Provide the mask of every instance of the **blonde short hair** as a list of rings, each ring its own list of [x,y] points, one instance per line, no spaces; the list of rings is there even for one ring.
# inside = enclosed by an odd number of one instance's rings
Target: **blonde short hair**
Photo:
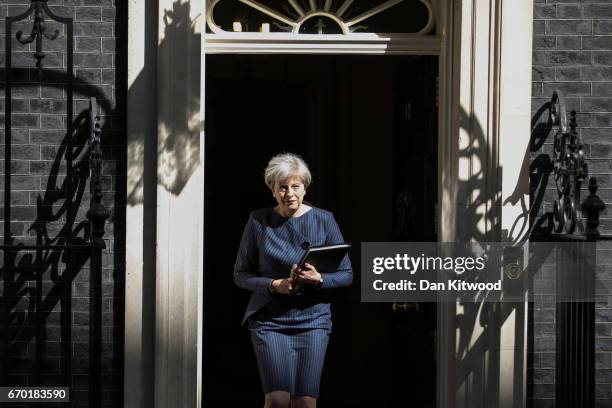
[[[264,179],[267,186],[272,190],[277,180],[283,180],[289,177],[296,176],[300,177],[306,189],[311,184],[312,178],[310,171],[307,164],[299,155],[291,153],[280,153],[271,158],[264,172]]]

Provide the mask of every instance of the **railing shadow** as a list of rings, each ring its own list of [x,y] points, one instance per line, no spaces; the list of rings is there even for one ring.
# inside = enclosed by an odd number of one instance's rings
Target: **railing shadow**
[[[200,121],[200,78],[194,74],[190,79],[191,87],[174,87],[169,90],[172,102],[171,106],[158,112],[159,125],[155,141],[151,135],[145,134],[142,129],[134,129],[128,148],[128,161],[139,162],[147,158],[149,148],[156,147],[157,174],[155,182],[174,195],[179,195],[200,164],[200,132],[203,125]],[[157,55],[168,55],[168,61],[181,60],[182,56],[178,55],[174,59],[173,54],[186,52],[184,48],[175,46],[183,43],[187,47],[199,47],[200,41],[190,17],[191,4],[174,2],[172,10],[163,10],[164,36],[157,49]],[[128,171],[128,182],[127,205],[137,205],[143,202],[147,183],[144,168],[130,167]],[[128,89],[131,95],[146,97],[149,84],[143,69]],[[183,78],[187,76],[188,67],[167,65],[160,68],[159,76],[166,76],[170,73],[178,78]],[[193,48],[187,51],[191,55],[199,55],[201,50]]]
[[[108,86],[89,84],[96,80],[89,70],[74,70],[67,73],[58,67],[88,68],[92,62],[106,64],[105,59],[113,51],[102,49],[106,55],[72,54],[72,22],[70,7],[51,5],[42,0],[14,7],[6,18],[6,25],[14,27],[2,44],[13,48],[10,58],[2,52],[0,56],[5,66],[11,68],[9,83],[26,91],[5,104],[8,108],[14,100],[22,105],[36,102],[38,107],[32,113],[53,113],[60,121],[39,120],[43,134],[47,125],[57,133],[57,138],[29,143],[45,145],[46,153],[41,162],[33,161],[27,174],[43,183],[29,188],[15,188],[16,201],[11,200],[11,232],[0,252],[2,288],[1,296],[2,314],[1,327],[0,372],[3,385],[74,385],[74,403],[86,398],[84,375],[90,374],[89,394],[100,401],[100,387],[110,391],[104,398],[117,399],[112,393],[122,387],[116,380],[123,357],[123,295],[125,190],[121,182],[125,172],[124,152],[115,153],[114,146],[125,144],[123,138],[117,139],[118,124],[125,116],[123,73],[126,67],[125,49],[121,41],[127,37],[126,8],[122,2],[110,2],[107,11],[116,12],[113,37],[117,38],[112,76],[97,78],[101,84],[114,83],[115,101],[111,101]],[[86,105],[91,96],[99,102],[102,116],[102,159],[113,160],[104,167],[99,159],[99,145],[90,153]],[[112,229],[110,255],[101,261],[102,240],[99,220],[109,215],[99,203],[101,189],[112,192],[104,197],[103,203],[112,209]],[[71,125],[66,123],[67,107],[60,113],[55,107],[70,99],[61,96],[69,83],[74,84],[75,99],[72,108],[78,114]],[[102,166],[104,174],[102,183],[88,183],[90,171],[96,181]],[[21,123],[16,125],[22,133],[39,127]],[[102,314],[102,296],[113,298],[105,306]],[[51,112],[44,111],[45,103],[54,106]],[[49,93],[36,95],[37,87]],[[1,83],[0,88],[6,92],[7,83]],[[102,371],[98,357],[103,354]],[[69,173],[65,164],[72,160]],[[101,350],[99,341],[106,343]],[[0,73],[5,78],[5,67]]]
[[[469,406],[500,397],[501,387],[501,360],[512,360],[512,378],[504,381],[511,381],[513,394],[507,397],[514,400],[505,402],[519,404],[522,399],[521,394],[529,387],[521,376],[529,362],[524,360],[523,350],[532,344],[525,344],[525,331],[530,328],[524,325],[526,314],[534,312],[522,302],[505,302],[499,303],[487,302],[487,293],[482,293],[472,302],[459,302],[456,315],[457,342],[455,367],[457,380],[456,388],[461,406]],[[463,223],[465,233],[461,235],[475,242],[489,242],[497,240],[495,236],[485,233],[477,228],[478,223],[487,222],[490,226],[489,231],[494,231],[501,216],[502,206],[508,203],[521,205],[523,212],[513,223],[511,229],[498,238],[503,241],[512,238],[510,247],[522,248],[531,236],[549,233],[551,229],[548,214],[544,212],[544,201],[547,187],[553,167],[550,155],[538,153],[549,137],[552,127],[549,120],[540,120],[550,107],[545,103],[532,118],[530,140],[523,158],[523,169],[528,169],[529,174],[519,175],[518,182],[528,177],[529,183],[530,205],[526,204],[521,187],[518,183],[514,192],[502,202],[497,202],[487,205],[487,200],[492,194],[488,190],[483,171],[503,172],[501,168],[482,170],[459,184],[459,195],[473,198],[466,210]],[[473,123],[472,142],[459,154],[463,158],[477,157],[482,163],[491,163],[492,159],[482,126],[477,120],[463,110],[460,123]],[[525,296],[527,288],[533,287],[533,279],[550,254],[535,251],[530,257],[522,278],[525,285],[514,295]],[[508,342],[508,334],[512,343],[512,350],[502,350],[502,342]],[[511,325],[509,333],[503,326],[507,323]],[[508,278],[504,275],[503,280],[508,284]],[[465,388],[471,391],[461,393]],[[493,376],[486,373],[498,373]],[[533,154],[538,155],[532,159]]]
[[[67,233],[69,224],[63,223],[57,232],[50,231],[49,224],[66,219],[75,220],[82,202],[89,173],[88,160],[84,159],[74,164],[73,186],[76,188],[72,197],[66,197],[67,179],[60,178],[60,167],[64,157],[67,145],[67,136],[62,140],[52,165],[42,198],[38,196],[36,206],[36,219],[27,230],[35,233],[35,238],[11,237],[10,242],[15,248],[6,250],[11,255],[4,258],[4,266],[0,271],[8,274],[12,285],[4,290],[9,301],[9,320],[12,325],[18,325],[26,328],[35,325],[40,319],[44,322],[56,305],[63,292],[65,285],[71,285],[75,277],[89,259],[89,253],[81,254],[73,253],[70,262],[66,259],[67,255],[64,245],[68,244]],[[28,284],[36,279],[47,270],[53,284],[38,308],[43,314],[28,313],[20,319],[13,319],[21,314],[15,307],[25,295],[39,296]],[[84,121],[87,112],[82,112],[74,122],[76,131],[72,138],[76,156],[86,149],[87,131]],[[74,227],[70,244],[85,244],[90,233],[88,220],[82,220]],[[27,345],[35,333],[31,332],[26,336],[21,336],[11,339],[9,355],[21,355],[18,344]],[[19,247],[27,245],[55,246],[37,251],[30,249],[19,250]],[[72,214],[68,214],[68,200],[73,201]],[[62,268],[61,264],[72,265],[67,269]],[[54,209],[59,202],[59,209]]]
[[[87,363],[78,359],[87,360],[87,351],[78,351],[77,342],[87,342],[89,318],[67,319],[63,313],[70,312],[74,304],[82,303],[83,293],[79,293],[79,298],[72,296],[73,291],[88,290],[91,256],[91,223],[85,218],[86,202],[92,198],[88,188],[90,171],[90,134],[89,111],[85,108],[74,118],[71,135],[65,132],[62,140],[46,142],[57,146],[53,159],[48,166],[41,162],[41,167],[46,171],[37,173],[45,182],[35,199],[35,217],[22,234],[17,233],[11,236],[4,248],[0,280],[10,283],[2,291],[4,337],[0,354],[2,361],[2,381],[4,385],[49,385],[64,386],[72,383],[71,374],[87,375]],[[73,78],[80,95],[97,98],[101,107],[100,114],[113,115],[114,110],[101,89]],[[65,73],[43,69],[41,77],[43,86],[62,90],[67,81]],[[29,68],[12,68],[15,78],[27,79],[33,74]],[[68,179],[66,171],[67,148],[72,145],[72,178]],[[16,85],[23,88],[40,88],[41,83],[24,80]],[[102,145],[109,143],[104,138],[105,131],[111,131],[109,120],[102,127]],[[23,225],[18,211],[13,211],[15,226]],[[121,242],[121,230],[119,222],[119,228],[115,228],[115,239]],[[105,201],[117,207],[117,196]],[[24,204],[17,200],[10,205],[15,209]],[[117,330],[115,341],[119,340],[122,331]],[[69,195],[69,185],[73,189]],[[116,215],[113,224],[117,223]]]

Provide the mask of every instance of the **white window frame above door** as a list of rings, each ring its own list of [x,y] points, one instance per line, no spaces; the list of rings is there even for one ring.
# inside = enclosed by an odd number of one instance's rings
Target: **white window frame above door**
[[[205,37],[205,53],[210,54],[236,53],[247,54],[356,54],[366,55],[377,54],[400,55],[439,55],[441,47],[441,38],[437,36],[426,36],[411,34],[392,34],[354,33],[348,36],[342,35],[293,34],[289,33],[270,33],[266,35],[262,33],[231,33],[213,34],[207,33]]]
[[[413,33],[362,33],[348,32],[348,27],[353,23],[342,21],[341,13],[327,11],[331,2],[326,2],[326,8],[319,10],[311,3],[311,11],[300,10],[301,18],[294,22],[253,0],[240,0],[249,6],[293,26],[293,32],[230,32],[222,30],[214,21],[213,14],[214,6],[222,0],[208,0],[206,10],[206,25],[213,32],[204,34],[206,54],[234,53],[257,54],[371,54],[414,55],[439,55],[441,47],[441,37],[431,32],[435,28],[440,30],[439,0],[418,0],[428,10],[428,20],[420,31]],[[317,15],[325,15],[339,22],[346,32],[342,34],[302,34],[297,32],[300,23],[308,18]],[[402,1],[392,0],[382,3],[379,10],[375,7],[354,20],[361,21]],[[345,1],[341,8],[350,6],[352,1]],[[293,6],[297,3],[290,1]]]

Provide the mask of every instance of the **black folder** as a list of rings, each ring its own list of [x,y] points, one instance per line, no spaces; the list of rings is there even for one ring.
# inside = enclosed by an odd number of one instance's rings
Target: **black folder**
[[[343,258],[351,247],[351,244],[347,243],[342,244],[315,246],[309,247],[305,252],[298,264],[298,266],[303,267],[306,262],[314,266],[319,273],[331,272],[335,272],[338,268]]]

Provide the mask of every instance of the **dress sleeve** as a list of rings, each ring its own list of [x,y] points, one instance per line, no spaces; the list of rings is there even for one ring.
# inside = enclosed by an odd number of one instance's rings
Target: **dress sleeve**
[[[353,278],[352,266],[348,255],[345,255],[339,266],[337,271],[332,273],[321,273],[323,280],[323,285],[319,288],[326,289],[351,285]],[[326,240],[326,245],[330,245],[344,243],[344,240],[334,216],[330,214],[326,227],[327,231]]]
[[[234,267],[233,279],[235,284],[240,287],[257,293],[264,294],[268,294],[268,288],[272,280],[271,278],[263,277],[256,274],[257,268],[258,251],[257,240],[257,224],[251,213],[248,220],[243,233]]]

